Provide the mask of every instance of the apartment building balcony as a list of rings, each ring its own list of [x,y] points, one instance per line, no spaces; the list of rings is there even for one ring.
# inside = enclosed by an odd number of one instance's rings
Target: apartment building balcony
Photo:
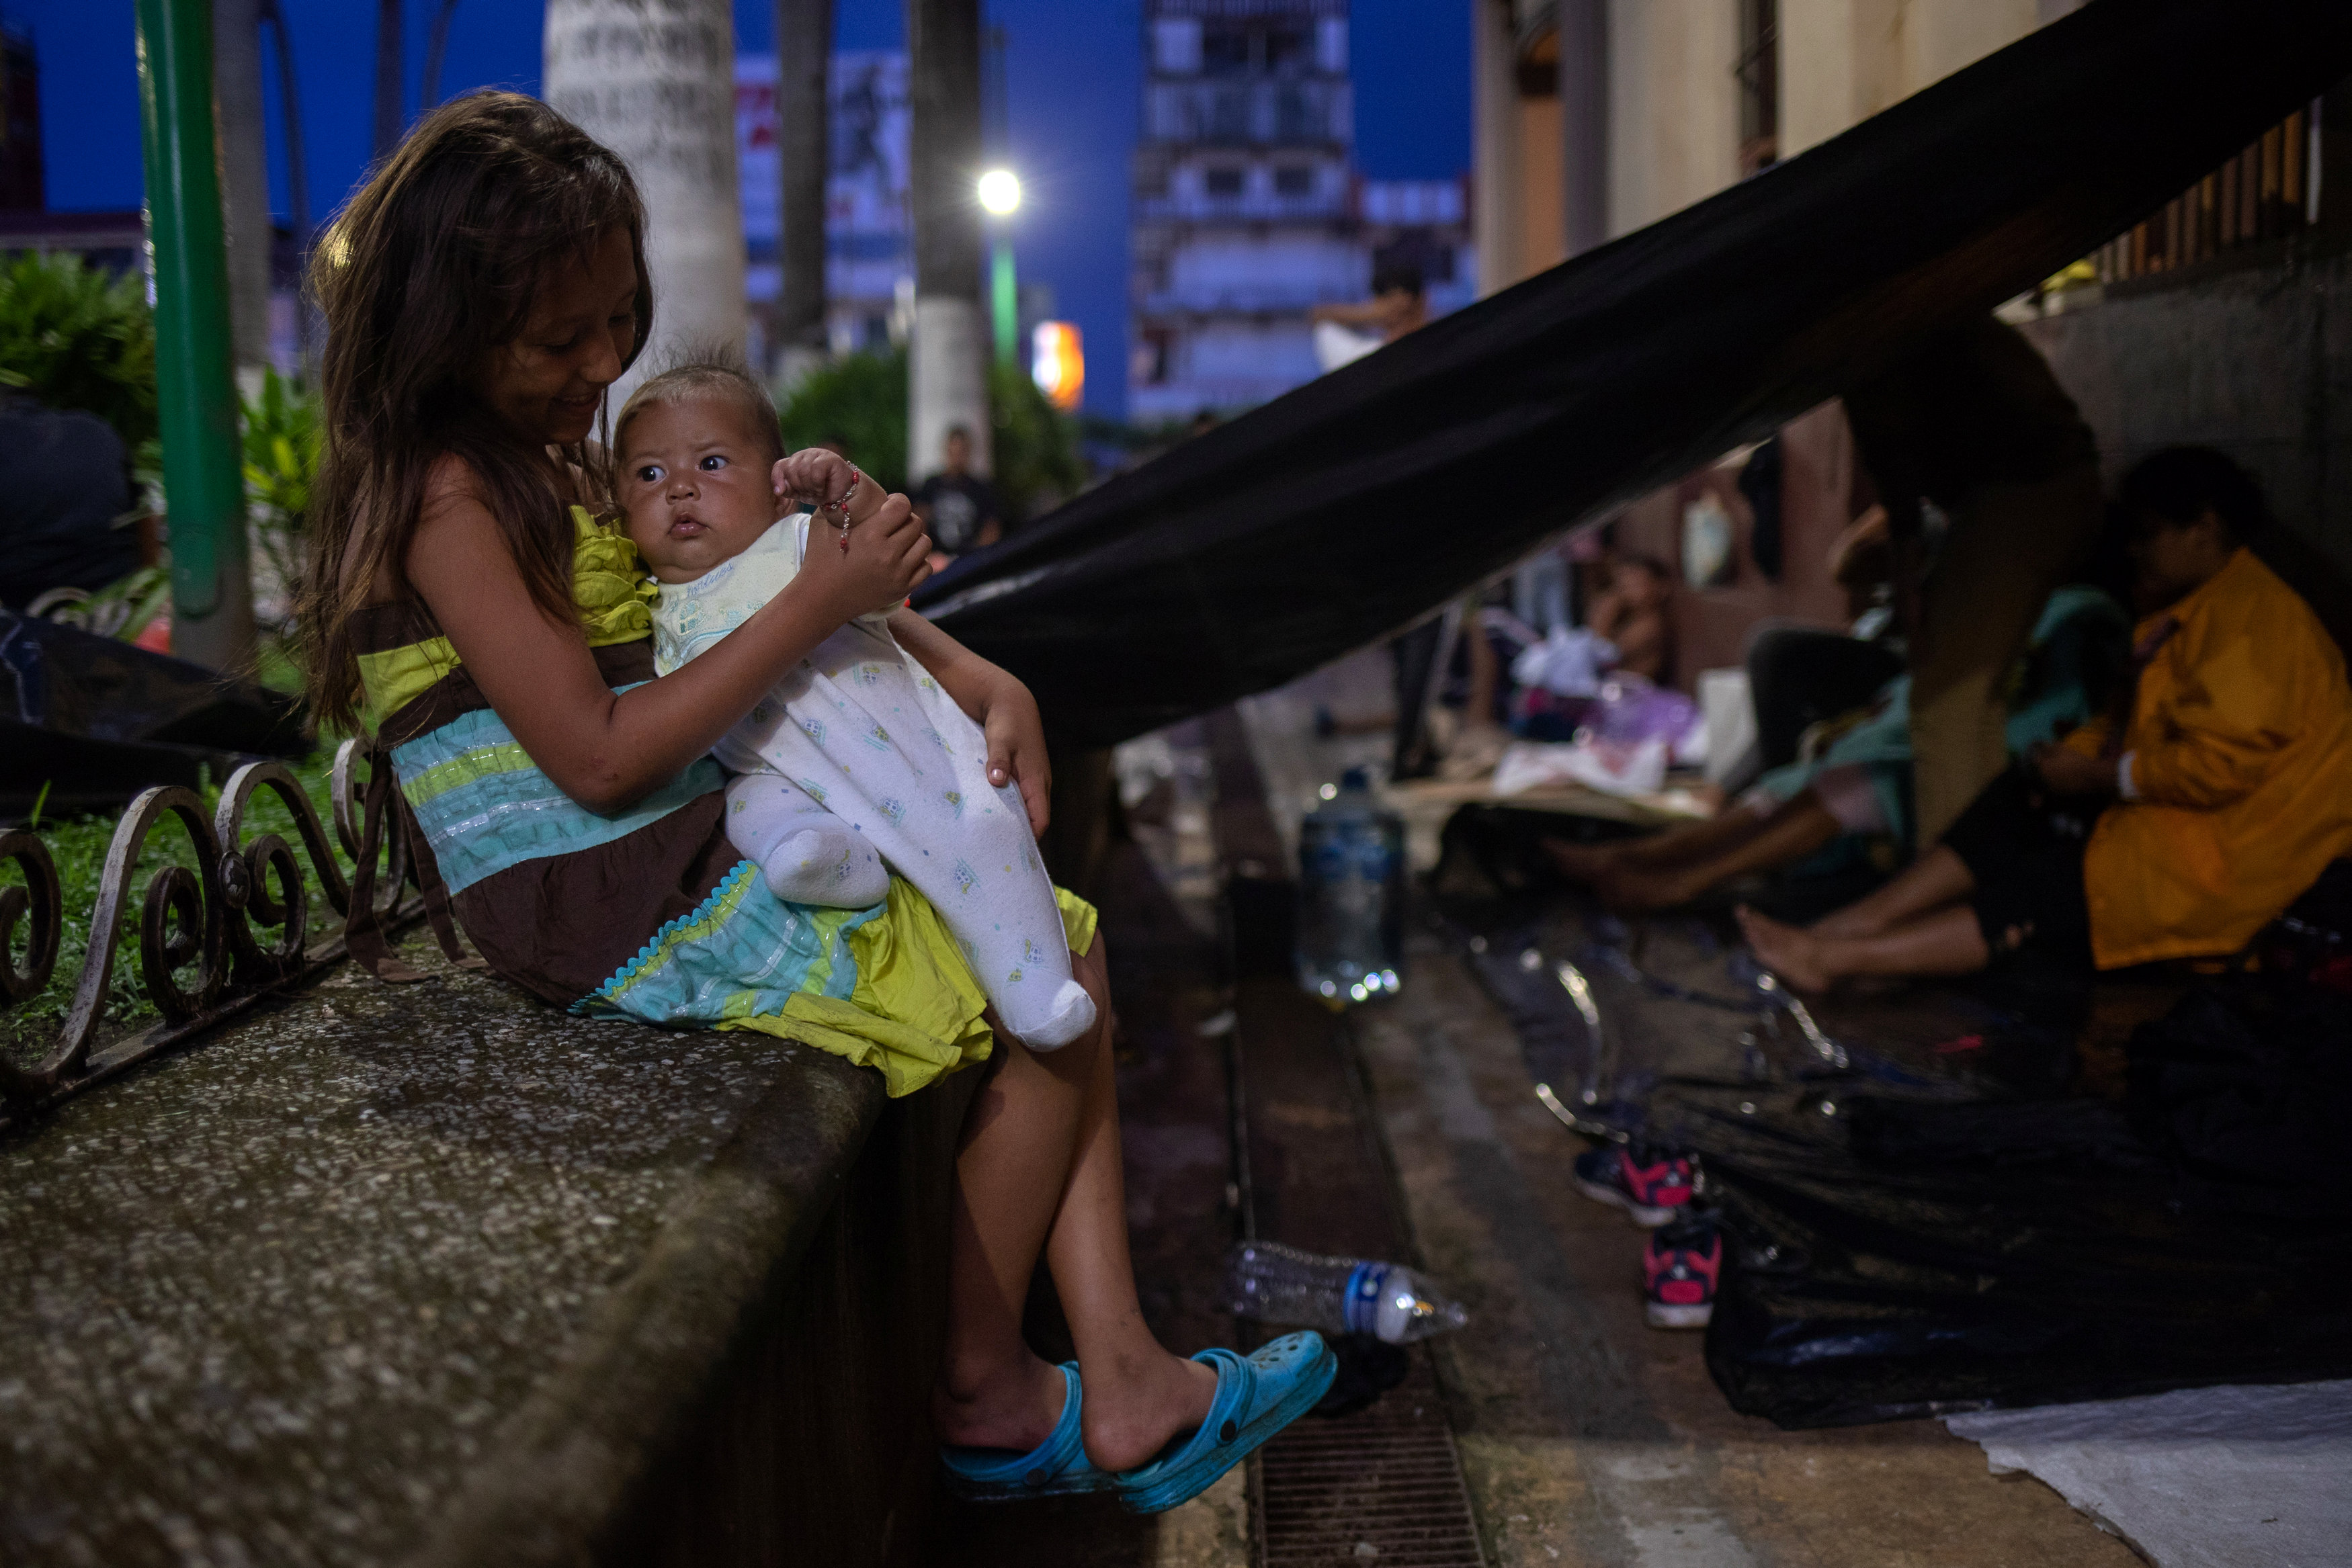
[[[1147,140],[1200,145],[1273,145],[1347,147],[1352,143],[1352,85],[1345,79],[1228,81],[1224,80],[1152,81],[1145,88],[1143,134]]]

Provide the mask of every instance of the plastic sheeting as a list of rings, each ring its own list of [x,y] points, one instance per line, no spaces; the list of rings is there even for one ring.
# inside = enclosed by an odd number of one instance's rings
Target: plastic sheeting
[[[1651,1135],[1699,1150],[1736,1244],[1707,1342],[1709,1369],[1736,1408],[1795,1427],[2137,1395],[2209,1384],[2352,1376],[2352,1183],[2341,1169],[2341,1109],[2352,1095],[2352,998],[2292,979],[2258,978],[2203,985],[2132,1038],[2125,1100],[2024,1098],[1952,1080],[1908,1084],[1830,1078],[1792,1090],[1669,1083],[1650,1103]]]
[[[2095,0],[2094,4],[1757,178],[1443,319],[1102,486],[926,586],[917,603],[969,644],[1029,682],[1058,735],[1103,746],[1277,684],[1393,632],[1517,559],[1539,540],[1752,439],[1883,367],[1913,341],[2029,287],[2142,217],[2352,68],[2352,8],[2336,0]]]
[[[2314,1568],[2352,1558],[2352,1381],[2273,1387],[2223,1386],[2135,1399],[1968,1416],[1948,1422],[1954,1434],[1981,1443],[1995,1473],[2027,1471],[2041,1479],[2160,1568]]]
[[[151,784],[196,785],[208,766],[217,779],[249,756],[304,756],[312,747],[292,699],[192,664],[79,630],[0,611],[0,819],[22,815],[39,799],[47,816],[120,807]]]
[[[1500,890],[1452,914],[1476,930],[1466,961],[1517,1032],[1538,1099],[1589,1137],[1637,1136],[1698,1155],[1729,1258],[1705,1346],[1709,1370],[1735,1409],[1798,1428],[2140,1396],[2191,1386],[2352,1378],[2352,1176],[2341,1154],[2352,1067],[2352,862],[2332,871],[2263,937],[2263,974],[2197,983],[2130,1036],[2120,1099],[2085,1094],[2076,1051],[2084,1001],[2096,1001],[2094,1040],[2166,998],[2145,979],[2099,998],[2021,973],[1877,1000],[1849,999],[1814,1019],[1768,1004],[1746,954],[1722,949],[1702,922],[1650,920],[1637,935],[1605,916],[1528,918],[1539,897],[1512,868],[1529,850],[1490,818],[1456,817],[1436,883]]]

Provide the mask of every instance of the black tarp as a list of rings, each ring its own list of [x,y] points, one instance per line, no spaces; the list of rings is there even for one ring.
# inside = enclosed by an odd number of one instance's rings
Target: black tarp
[[[1100,486],[926,586],[916,602],[969,644],[1029,682],[1058,735],[1104,745],[1280,683],[1392,632],[1519,558],[1542,538],[1661,484],[1866,378],[1918,339],[2031,287],[2146,215],[2352,68],[2352,6],[2340,0],[2095,0],[2090,5],[1740,185],[1443,319]]]
[[[216,780],[240,762],[257,756],[299,757],[311,749],[298,703],[283,695],[110,638],[0,610],[0,821],[23,815],[38,800],[47,816],[118,808],[154,783],[196,786],[208,767]]]
[[[1651,939],[1653,972],[1635,964],[1622,924],[1548,904],[1508,862],[1530,858],[1504,833],[1455,823],[1448,831],[1449,867],[1466,888],[1472,861],[1501,896],[1466,895],[1447,907],[1470,941],[1465,961],[1517,1036],[1528,1071],[1594,1136],[1605,1128],[1699,1156],[1705,1203],[1722,1218],[1727,1260],[1705,1348],[1710,1372],[1734,1408],[1794,1429],[2144,1394],[2187,1386],[2352,1377],[2352,1167],[2342,1158],[2342,1124],[2352,1097],[2352,862],[2339,862],[2254,944],[2258,970],[2190,983],[2150,973],[2100,981],[2105,997],[2006,965],[1959,988],[1919,988],[1897,1001],[1846,1002],[1825,1019],[1846,1059],[1836,1066],[1751,989],[1754,964],[1695,920]],[[1601,1027],[1596,1037],[1553,967],[1561,956],[1579,967]],[[2115,1054],[2116,1021],[2161,1011]]]
[[[2117,1397],[2211,1384],[2304,1381],[2352,1375],[2352,1190],[2339,1152],[2342,1111],[2352,1090],[2352,998],[2288,980],[2240,978],[2204,986],[2131,1040],[2128,1098],[1941,1101],[1837,1081],[1790,1092],[1675,1083],[1652,1102],[1650,1124],[1701,1153],[1733,1249],[1706,1344],[1709,1369],[1735,1408],[1792,1427],[1843,1425],[1962,1410]]]

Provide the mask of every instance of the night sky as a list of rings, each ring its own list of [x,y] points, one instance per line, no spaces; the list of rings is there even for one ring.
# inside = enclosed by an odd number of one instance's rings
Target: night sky
[[[1024,277],[1053,286],[1060,313],[1081,325],[1088,356],[1087,406],[1117,415],[1124,402],[1128,163],[1138,121],[1141,54],[1139,6],[1104,0],[989,0],[989,16],[1006,29],[1011,156],[1025,184],[1016,244]],[[131,9],[124,0],[0,0],[0,18],[34,35],[39,50],[48,204],[58,209],[137,207],[142,185]],[[1353,45],[1360,163],[1371,178],[1440,178],[1465,172],[1470,161],[1467,0],[1354,0]],[[296,47],[314,216],[331,213],[363,169],[371,139],[374,6],[357,0],[282,0]],[[442,83],[445,94],[489,84],[537,90],[542,10],[533,0],[459,0]],[[842,49],[902,47],[902,9],[894,0],[840,0],[835,42]],[[750,53],[772,49],[773,10],[768,0],[736,0],[738,47]],[[413,112],[435,0],[409,0],[404,47]],[[274,72],[267,68],[274,210],[288,213]]]

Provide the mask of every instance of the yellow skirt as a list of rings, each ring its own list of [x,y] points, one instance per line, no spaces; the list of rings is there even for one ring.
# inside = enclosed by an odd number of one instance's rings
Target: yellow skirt
[[[906,881],[891,877],[886,917],[867,921],[844,934],[858,971],[851,997],[846,1001],[807,991],[791,995],[781,1012],[731,1017],[715,1025],[721,1030],[753,1030],[811,1045],[881,1071],[890,1098],[909,1094],[961,1068],[988,1060],[994,1038],[983,1017],[988,1000],[951,935],[929,901]],[[1072,953],[1083,954],[1094,944],[1098,916],[1093,905],[1057,885],[1055,892]]]

